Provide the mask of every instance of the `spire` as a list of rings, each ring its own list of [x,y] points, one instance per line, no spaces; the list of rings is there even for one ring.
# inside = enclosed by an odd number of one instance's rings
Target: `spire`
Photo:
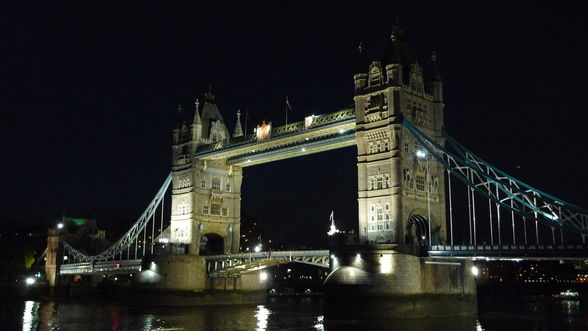
[[[197,98],[194,103],[195,105],[195,112],[193,122],[193,124],[201,124],[201,120],[199,112],[199,101]]]
[[[212,86],[209,86],[209,90],[206,92],[205,93],[205,102],[213,103],[214,105],[216,97],[213,93],[212,90]]]
[[[433,75],[432,80],[434,82],[442,82],[437,63],[437,55],[435,51],[433,51],[431,56],[432,62]]]
[[[360,42],[358,46],[358,55],[356,65],[355,74],[362,73],[366,73],[368,70],[368,63],[366,59],[365,48],[363,44],[363,42]]]
[[[409,53],[406,45],[406,41],[403,30],[398,23],[398,19],[395,26],[392,29],[390,37],[390,42],[388,45],[384,58],[384,64],[400,64],[404,65],[408,67],[412,62],[411,57]]]
[[[182,123],[182,106],[180,105],[178,105],[177,112],[176,129],[180,130]]]
[[[337,233],[341,232],[336,228],[334,220],[334,211],[332,211],[330,215],[331,224],[330,226],[330,230],[326,233],[330,236],[331,236],[336,233]]]
[[[240,110],[237,110],[237,120],[234,131],[233,136],[234,137],[238,137],[243,136],[243,133],[241,125],[240,118],[241,115]]]

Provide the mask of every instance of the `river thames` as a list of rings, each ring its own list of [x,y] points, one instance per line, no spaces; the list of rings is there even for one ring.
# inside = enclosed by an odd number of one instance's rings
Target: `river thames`
[[[133,306],[94,301],[40,301],[4,300],[0,305],[0,322],[3,330],[68,330],[77,331],[100,330],[295,330],[478,330],[559,330],[588,330],[588,302],[584,301],[559,300],[545,295],[495,297],[489,300],[481,300],[478,316],[442,319],[428,319],[389,321],[324,321],[322,313],[322,303],[320,299],[307,297],[271,298],[265,305],[201,306],[182,307],[166,306]]]

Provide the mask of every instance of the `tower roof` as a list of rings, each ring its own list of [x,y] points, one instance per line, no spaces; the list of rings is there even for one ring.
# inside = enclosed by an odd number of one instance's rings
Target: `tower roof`
[[[222,116],[215,102],[215,96],[209,88],[209,91],[205,93],[205,100],[206,100],[202,106],[202,108],[200,117],[202,125],[202,137],[207,138],[210,133],[210,129],[213,122],[219,121],[225,128],[225,137],[229,137],[231,135],[226,128],[226,125]]]

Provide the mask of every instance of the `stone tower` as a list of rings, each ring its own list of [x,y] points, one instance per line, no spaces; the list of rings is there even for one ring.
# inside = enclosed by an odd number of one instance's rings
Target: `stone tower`
[[[402,118],[408,119],[427,135],[434,138],[438,144],[445,144],[442,137],[443,115],[442,83],[436,64],[436,57],[433,53],[432,74],[425,80],[422,67],[410,56],[402,29],[395,25],[383,57],[368,64],[360,45],[360,62],[354,78],[355,89],[356,133],[358,153],[358,195],[360,243],[385,243],[418,245],[435,244],[445,240],[445,191],[443,167],[426,153],[402,126]]]
[[[242,168],[228,165],[224,160],[212,162],[192,158],[199,146],[222,141],[231,137],[217,106],[214,94],[209,90],[206,94],[203,105],[196,99],[194,113],[189,127],[184,118],[185,114],[179,106],[178,123],[173,131],[172,184],[172,209],[170,231],[170,242],[177,244],[186,244],[191,255],[206,254],[237,253],[239,249],[240,227],[240,197],[242,178]]]

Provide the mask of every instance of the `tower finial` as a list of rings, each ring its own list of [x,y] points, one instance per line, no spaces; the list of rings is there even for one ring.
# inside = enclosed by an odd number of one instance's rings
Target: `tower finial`
[[[194,115],[193,124],[201,124],[201,119],[199,113],[199,99],[196,99],[194,103],[195,105],[195,111]]]
[[[241,125],[240,119],[241,113],[239,108],[237,111],[237,120],[234,131],[233,136],[234,137],[238,137],[243,136],[243,131]]]

